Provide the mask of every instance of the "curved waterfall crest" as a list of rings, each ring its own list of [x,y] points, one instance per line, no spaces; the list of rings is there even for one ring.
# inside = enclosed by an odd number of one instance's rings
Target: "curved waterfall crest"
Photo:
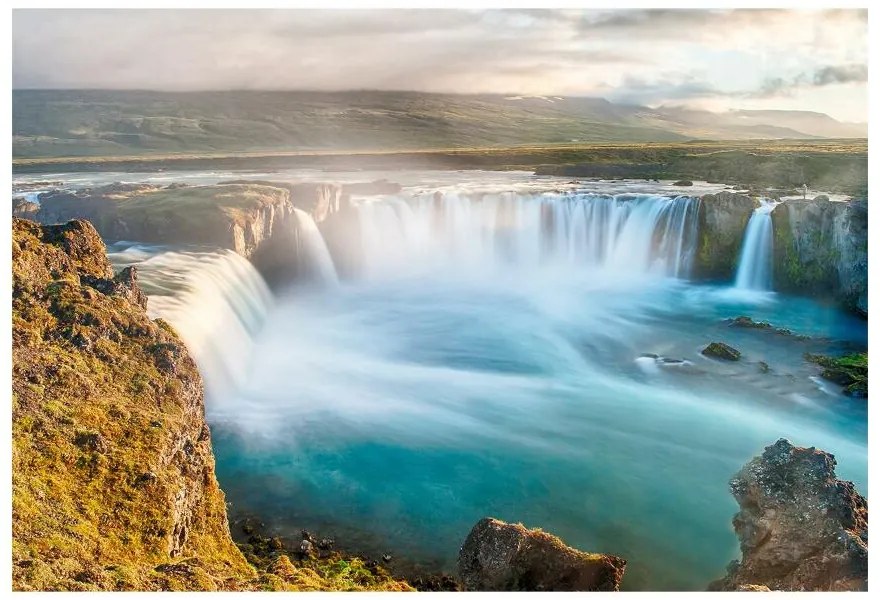
[[[685,196],[673,197],[648,194],[628,194],[610,195],[577,192],[532,194],[505,193],[474,195],[440,192],[411,198],[398,196],[366,200],[356,204],[360,219],[365,274],[369,276],[392,269],[396,272],[413,266],[457,269],[530,268],[549,266],[586,266],[636,274],[650,273],[674,277],[688,277],[697,241],[699,199]]]
[[[122,251],[109,253],[110,261],[117,267],[136,263],[141,287],[148,296],[148,314],[153,318],[161,318],[169,322],[181,336],[198,364],[209,393],[224,386],[240,387],[246,380],[251,350],[273,304],[273,297],[264,280],[249,261],[231,250],[201,251],[163,251],[159,249],[132,246]]]

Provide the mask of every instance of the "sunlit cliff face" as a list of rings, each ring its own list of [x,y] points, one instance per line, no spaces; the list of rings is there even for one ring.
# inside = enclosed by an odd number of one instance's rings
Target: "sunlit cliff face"
[[[788,10],[660,10],[570,11],[521,10],[371,11],[344,10],[326,11],[95,11],[18,10],[13,15],[13,84],[15,88],[70,88],[192,90],[253,89],[341,89],[373,89],[463,93],[502,93],[545,96],[601,96],[620,102],[650,105],[680,105],[713,109],[790,109],[823,111],[844,122],[867,120],[867,13],[863,10],[802,11]]]

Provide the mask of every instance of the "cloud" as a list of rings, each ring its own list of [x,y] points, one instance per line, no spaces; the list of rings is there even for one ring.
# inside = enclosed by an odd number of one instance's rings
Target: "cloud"
[[[802,73],[790,78],[777,77],[765,79],[758,91],[749,95],[753,97],[763,98],[792,95],[796,90],[813,87],[823,87],[837,84],[866,83],[868,74],[867,65],[863,64],[826,66],[818,69],[811,75],[807,73]]]
[[[89,88],[150,89],[178,91],[218,89],[404,89],[433,92],[595,96],[602,95],[623,101],[655,104],[669,101],[736,100],[746,94],[754,100],[770,100],[846,82],[859,83],[867,78],[867,12],[859,10],[808,11],[788,10],[540,10],[21,10],[13,11],[13,88]],[[819,110],[835,104],[825,97]]]
[[[867,82],[868,70],[866,64],[852,64],[854,65],[828,66],[823,68],[815,72],[813,76],[813,84],[817,86],[822,86],[840,83],[855,83]]]

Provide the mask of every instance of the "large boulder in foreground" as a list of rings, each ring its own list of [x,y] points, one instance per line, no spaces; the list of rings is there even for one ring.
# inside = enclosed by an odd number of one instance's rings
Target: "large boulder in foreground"
[[[474,526],[461,548],[458,563],[459,573],[466,590],[475,591],[617,591],[624,573],[626,560],[615,556],[583,552],[566,546],[559,538],[537,529],[529,530],[521,524],[510,524],[491,518],[484,518]]]
[[[867,504],[851,483],[835,478],[835,456],[817,449],[797,447],[781,438],[760,456],[749,462],[730,481],[731,490],[741,508],[732,521],[740,541],[742,560],[731,563],[726,577],[712,584],[711,589],[735,590],[750,586],[765,586],[773,590],[850,591],[867,589],[867,561],[868,557]]]

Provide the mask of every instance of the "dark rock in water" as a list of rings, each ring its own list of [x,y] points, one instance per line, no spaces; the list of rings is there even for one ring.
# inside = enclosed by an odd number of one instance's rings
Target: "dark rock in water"
[[[770,369],[769,364],[764,361],[758,361],[758,367],[760,372],[763,373],[769,373]]]
[[[747,464],[731,479],[730,488],[741,509],[732,521],[739,540],[743,558],[730,564],[726,577],[711,584],[710,589],[735,590],[765,586],[772,590],[844,591],[867,590],[867,562],[868,558],[867,503],[856,491],[853,484],[836,478],[834,455],[812,448],[795,447],[786,439],[781,439]]]
[[[763,321],[755,321],[747,316],[739,316],[729,321],[730,326],[738,327],[762,329],[772,329],[773,327],[769,322]]]
[[[680,180],[673,183],[674,186],[680,186],[685,187],[694,185],[692,181],[688,180]]]
[[[712,342],[700,352],[705,356],[730,361],[737,361],[740,359],[741,355],[740,351],[722,342]]]
[[[299,550],[300,554],[306,557],[313,555],[314,550],[312,542],[304,538],[301,543]]]
[[[475,591],[617,591],[624,573],[626,561],[616,556],[583,552],[566,546],[559,538],[536,529],[529,530],[521,524],[510,524],[491,518],[484,518],[474,526],[461,548],[458,562],[459,574],[466,590]]]
[[[666,357],[660,358],[660,362],[667,365],[679,365],[687,363],[685,360]]]
[[[381,559],[385,562],[391,562],[392,558],[393,558],[392,555],[388,554],[384,554]]]
[[[726,322],[732,327],[766,330],[780,335],[789,336],[797,340],[805,340],[810,339],[810,336],[796,334],[789,329],[785,328],[777,327],[766,321],[755,321],[747,316],[739,316],[733,319],[727,319]]]
[[[642,358],[648,358],[655,359],[655,360],[660,358],[659,355],[652,353],[644,353],[639,356]]]

